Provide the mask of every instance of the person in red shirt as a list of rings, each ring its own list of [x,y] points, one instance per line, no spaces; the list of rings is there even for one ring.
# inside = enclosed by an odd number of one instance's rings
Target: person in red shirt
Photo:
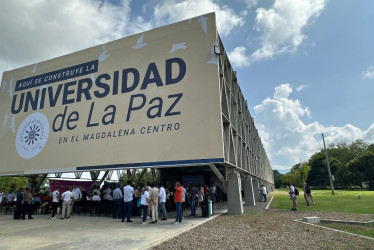
[[[180,184],[180,182],[176,182],[175,184],[175,188],[174,201],[176,205],[176,210],[177,214],[176,221],[172,224],[180,224],[182,221],[182,204],[183,188]]]
[[[207,185],[204,185],[204,195],[205,197],[208,193],[208,189]]]

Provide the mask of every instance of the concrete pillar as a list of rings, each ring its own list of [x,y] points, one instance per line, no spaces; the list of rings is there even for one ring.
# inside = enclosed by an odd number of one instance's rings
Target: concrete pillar
[[[259,201],[259,180],[257,178],[253,178],[253,189],[255,201],[257,198]]]
[[[245,206],[252,206],[256,205],[255,198],[254,194],[255,196],[252,180],[252,178],[248,176],[244,178],[244,192]]]
[[[232,215],[239,215],[243,214],[243,206],[241,192],[241,179],[240,174],[239,174],[235,172],[230,172],[232,173],[227,173],[227,182],[228,190],[227,188],[228,202],[228,213]]]

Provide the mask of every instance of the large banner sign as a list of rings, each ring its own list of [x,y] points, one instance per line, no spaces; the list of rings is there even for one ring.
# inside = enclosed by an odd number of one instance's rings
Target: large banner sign
[[[217,37],[214,13],[205,15],[97,46],[71,54],[4,73],[0,91],[0,175],[64,172],[132,167],[192,165],[223,162],[223,141],[222,137],[219,82],[219,75],[216,55],[213,50]]]

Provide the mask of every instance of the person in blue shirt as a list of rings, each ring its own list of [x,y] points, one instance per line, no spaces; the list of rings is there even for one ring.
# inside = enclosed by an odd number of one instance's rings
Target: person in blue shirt
[[[20,188],[18,192],[17,191],[16,200],[16,208],[14,212],[14,219],[21,219],[21,215],[24,214],[22,202],[23,201],[24,189],[25,188]]]

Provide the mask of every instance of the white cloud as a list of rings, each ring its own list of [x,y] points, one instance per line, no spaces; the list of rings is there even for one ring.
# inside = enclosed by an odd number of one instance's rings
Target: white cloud
[[[302,1],[286,0],[275,0],[274,4],[271,9],[258,8],[257,11],[255,30],[261,32],[261,47],[250,56],[254,60],[272,59],[274,55],[295,51],[298,47],[307,37],[302,33],[302,29],[307,26],[311,18],[318,17],[321,12],[324,8],[326,0],[306,0]]]
[[[151,28],[151,25],[139,17],[131,17],[130,1],[121,1],[119,5],[114,5],[107,1],[83,0],[48,1],[46,0],[30,1],[24,0],[18,0],[14,1],[2,1],[0,8],[4,10],[0,16],[0,32],[1,36],[0,45],[0,66],[0,70],[5,70],[5,64],[8,70],[55,57],[120,38],[129,34]]]
[[[366,79],[374,79],[374,66],[371,66],[369,67],[364,71],[362,73],[363,78]]]
[[[337,144],[343,142],[349,143],[358,139],[363,139],[367,142],[374,143],[374,122],[365,132],[349,123],[342,127],[330,126],[324,126],[317,121],[306,123],[302,120],[305,116],[310,118],[311,114],[309,108],[302,105],[299,100],[290,98],[293,90],[290,84],[286,83],[275,87],[274,96],[266,98],[262,103],[254,107],[255,113],[255,123],[271,163],[274,169],[280,169],[284,170],[287,165],[289,169],[295,164],[301,161],[308,160],[311,155],[318,151],[321,146],[321,133],[324,133],[327,146],[332,143]]]
[[[177,3],[173,0],[165,0],[160,4],[156,5],[154,11],[155,22],[160,26],[171,23],[191,18],[197,16],[205,14],[213,11],[213,4],[211,0],[202,0],[198,1],[192,0],[186,0],[182,2],[177,2]],[[230,8],[226,5],[220,5],[216,3],[214,5],[214,10],[216,13],[216,17],[217,27],[220,35],[225,36],[229,34],[233,28],[239,26],[243,26],[245,22],[243,16],[235,14],[234,10]]]
[[[242,46],[238,47],[237,47],[232,51],[227,53],[230,61],[233,65],[235,67],[241,68],[242,67],[250,67],[249,58],[245,53],[246,53],[246,48]]]
[[[121,0],[117,4],[113,4],[109,1],[85,0],[66,0],[62,2],[58,1],[39,0],[35,1],[19,0],[12,1],[0,1],[0,9],[6,10],[0,16],[0,75],[5,71],[63,55],[130,35],[151,29],[155,27],[183,20],[213,11],[213,4],[211,0],[203,0],[199,1],[187,0],[183,1],[167,0],[160,1],[156,6],[150,5],[144,5],[141,11],[137,14],[131,10],[130,4],[131,0]],[[214,8],[216,12],[218,29],[221,35],[228,35],[233,28],[243,26],[245,13],[237,14],[226,5],[220,5],[216,3]]]
[[[303,90],[303,89],[307,87],[307,85],[300,85],[296,87],[295,90],[299,92]]]
[[[258,0],[244,0],[245,4],[246,2],[247,8],[250,8],[256,6],[258,4]]]

